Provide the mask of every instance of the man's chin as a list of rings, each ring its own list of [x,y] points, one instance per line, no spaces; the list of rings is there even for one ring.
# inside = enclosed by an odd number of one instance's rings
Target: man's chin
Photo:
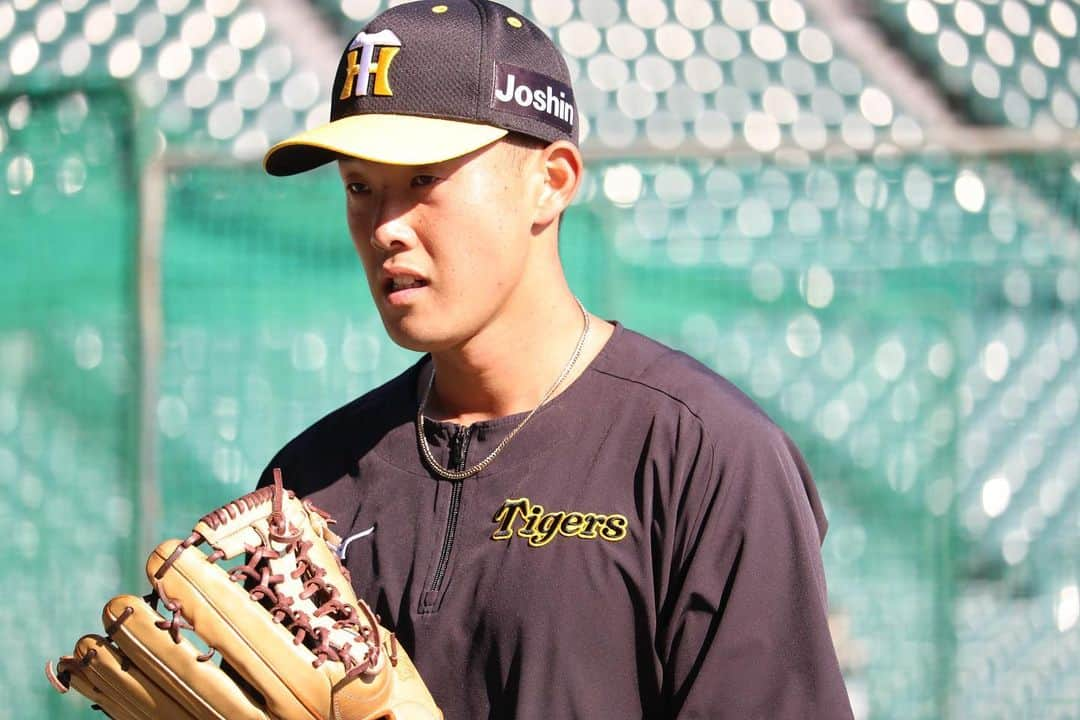
[[[411,323],[398,319],[389,321],[384,318],[383,322],[388,335],[393,342],[404,349],[421,353],[430,353],[439,351],[453,345],[452,339],[446,335],[442,328],[426,328],[416,327]]]

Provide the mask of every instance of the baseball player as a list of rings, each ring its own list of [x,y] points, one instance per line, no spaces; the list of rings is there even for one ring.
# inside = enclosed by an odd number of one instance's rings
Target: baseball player
[[[792,441],[744,394],[690,357],[589,313],[568,288],[558,254],[560,217],[577,192],[585,168],[577,144],[581,120],[566,63],[548,37],[521,14],[488,0],[422,0],[388,9],[348,42],[334,80],[330,122],[274,146],[264,158],[268,173],[285,176],[335,162],[341,175],[348,227],[381,320],[393,342],[425,354],[411,369],[318,421],[283,448],[267,467],[281,469],[290,487],[332,513],[343,541],[339,551],[356,587],[407,649],[447,718],[769,718],[851,718],[851,711],[827,624],[826,589],[820,552],[827,522],[807,467]]]

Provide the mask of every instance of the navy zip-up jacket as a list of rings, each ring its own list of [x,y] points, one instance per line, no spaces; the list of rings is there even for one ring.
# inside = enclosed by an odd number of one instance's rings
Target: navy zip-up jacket
[[[726,720],[843,720],[853,717],[827,624],[827,595],[820,550],[827,526],[820,500],[801,455],[787,436],[747,397],[700,363],[618,325],[611,340],[578,379],[539,411],[486,469],[462,481],[444,481],[426,469],[416,439],[417,379],[425,359],[392,381],[326,416],[287,445],[267,467],[282,467],[286,484],[332,514],[345,541],[345,560],[358,594],[367,600],[408,650],[448,720],[514,718],[518,720],[664,718]],[[436,458],[447,467],[467,467],[487,455],[524,416],[517,415],[468,426],[425,420],[425,432]]]

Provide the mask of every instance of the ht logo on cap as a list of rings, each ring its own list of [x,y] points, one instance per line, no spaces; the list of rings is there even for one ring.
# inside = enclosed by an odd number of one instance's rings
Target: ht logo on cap
[[[373,34],[359,32],[347,48],[347,61],[346,76],[339,99],[346,100],[352,95],[365,96],[369,94],[369,77],[374,75],[374,84],[371,93],[378,96],[389,96],[393,95],[389,82],[389,69],[392,61],[402,46],[401,40],[391,30],[383,30]],[[373,63],[374,50],[380,48],[378,59]]]

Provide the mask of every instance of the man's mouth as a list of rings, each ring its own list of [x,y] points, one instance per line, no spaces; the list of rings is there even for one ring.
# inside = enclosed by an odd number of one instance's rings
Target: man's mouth
[[[401,274],[386,279],[383,286],[385,298],[392,304],[408,302],[413,295],[429,284],[426,280],[412,275]]]
[[[418,278],[412,277],[398,277],[390,279],[387,290],[390,292],[426,286],[426,282]]]

